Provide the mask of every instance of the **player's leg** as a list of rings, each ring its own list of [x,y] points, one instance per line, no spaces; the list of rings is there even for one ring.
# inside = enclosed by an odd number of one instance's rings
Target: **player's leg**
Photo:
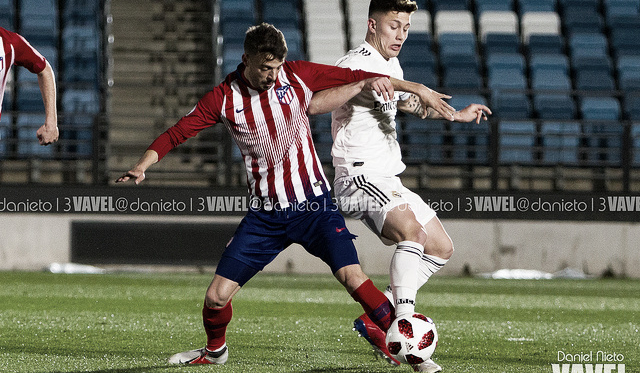
[[[390,282],[397,315],[415,313],[415,303],[418,287],[418,274],[424,251],[424,245],[427,240],[427,234],[417,219],[407,203],[394,208],[387,213],[382,230],[382,236],[397,243],[390,265]]]
[[[428,235],[424,246],[424,253],[418,274],[418,288],[422,287],[429,279],[432,275],[444,266],[452,255],[454,251],[454,245],[449,235],[448,235],[441,222],[437,217],[434,217],[423,226]]]

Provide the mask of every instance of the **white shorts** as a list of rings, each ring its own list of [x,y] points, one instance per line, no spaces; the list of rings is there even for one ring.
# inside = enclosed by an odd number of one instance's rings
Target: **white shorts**
[[[367,227],[379,236],[385,245],[393,245],[391,241],[382,237],[381,232],[388,212],[401,205],[407,205],[415,215],[418,222],[423,226],[436,216],[436,212],[415,193],[403,186],[399,177],[373,176],[358,175],[337,179],[334,183],[334,190],[338,204],[343,212],[350,217],[361,220]]]

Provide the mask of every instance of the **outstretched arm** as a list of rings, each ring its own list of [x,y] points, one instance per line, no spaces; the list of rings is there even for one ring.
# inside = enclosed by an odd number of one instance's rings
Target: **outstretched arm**
[[[445,117],[434,109],[430,107],[423,106],[419,97],[413,94],[407,100],[398,102],[398,109],[406,113],[414,115],[423,119],[450,119]],[[491,111],[487,106],[479,104],[472,104],[459,111],[455,111],[453,114],[453,120],[457,122],[470,122],[474,120],[478,123],[483,119],[487,120],[487,114],[492,115]]]
[[[38,129],[36,134],[40,145],[48,145],[58,140],[59,132],[57,125],[56,92],[55,76],[52,67],[47,61],[46,66],[42,72],[38,73],[38,83],[42,96],[45,109],[45,123]]]
[[[139,184],[141,182],[145,179],[145,171],[153,164],[157,163],[159,158],[157,152],[153,150],[147,150],[133,168],[125,173],[121,177],[116,180],[116,183],[125,182],[131,179],[134,179],[135,184]]]
[[[385,101],[392,99],[394,95],[394,88],[388,78],[383,77],[371,78],[320,91],[315,92],[309,105],[308,112],[309,115],[315,115],[327,113],[333,111],[364,90],[372,90],[384,97]]]
[[[429,115],[434,115],[438,114],[443,118],[451,121],[455,120],[454,115],[455,109],[443,100],[452,97],[438,92],[418,83],[391,78],[391,82],[396,90],[407,92],[412,94],[410,99],[405,101],[400,101],[398,105],[398,109],[418,116],[425,119]],[[429,114],[425,108],[429,108],[435,112],[434,114]],[[407,108],[407,102],[412,105]]]

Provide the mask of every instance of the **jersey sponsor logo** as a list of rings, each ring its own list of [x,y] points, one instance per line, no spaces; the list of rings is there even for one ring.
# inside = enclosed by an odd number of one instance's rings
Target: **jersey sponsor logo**
[[[276,89],[276,95],[280,103],[285,105],[289,105],[292,101],[294,97],[293,92],[292,88],[291,90],[291,85],[287,84]]]
[[[397,109],[397,105],[396,101],[390,101],[382,103],[375,100],[374,105],[374,110],[382,112],[391,111],[392,111]]]

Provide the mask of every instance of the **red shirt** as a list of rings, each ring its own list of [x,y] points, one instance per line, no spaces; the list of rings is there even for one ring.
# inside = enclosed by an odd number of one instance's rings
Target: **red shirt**
[[[37,74],[43,71],[46,66],[46,59],[36,50],[21,36],[15,33],[0,27],[0,116],[1,114],[1,106],[8,77],[9,72],[12,65],[22,66],[26,68],[32,73]]]
[[[243,78],[243,65],[236,71],[228,75],[225,80],[202,98],[192,111],[156,139],[149,148],[157,152],[160,159],[172,149],[200,131],[217,123],[224,123],[241,151],[246,170],[248,187],[251,194],[260,197],[265,197],[285,208],[291,203],[299,203],[313,196],[318,196],[331,189],[323,171],[313,144],[307,110],[314,92],[373,77],[379,77],[383,75],[302,61],[285,61],[274,85],[266,91],[256,91]]]

